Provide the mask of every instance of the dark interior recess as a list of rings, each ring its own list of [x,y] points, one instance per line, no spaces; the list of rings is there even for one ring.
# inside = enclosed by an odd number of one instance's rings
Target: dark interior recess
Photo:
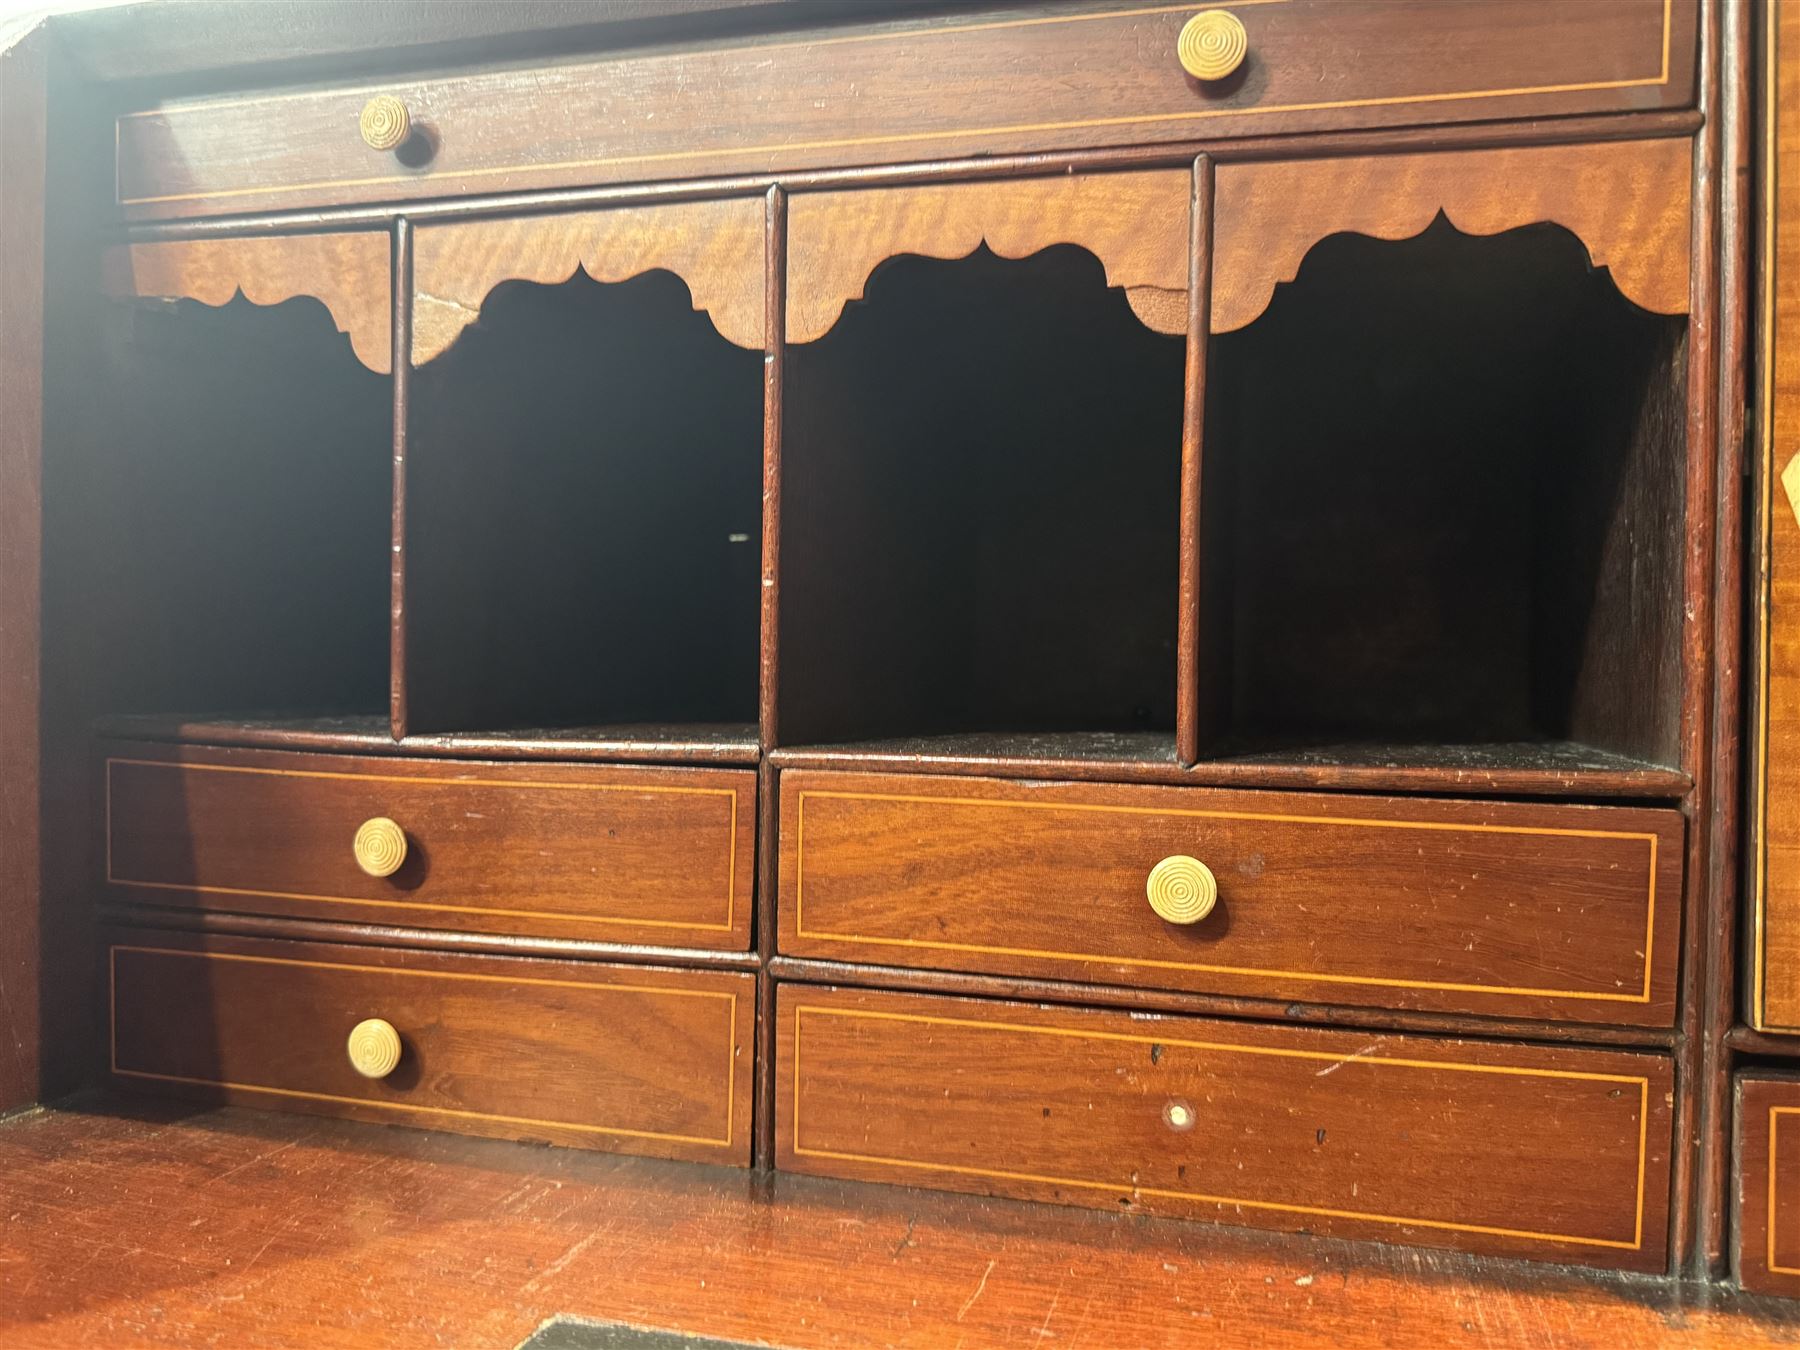
[[[1686,322],[1633,307],[1569,231],[1545,223],[1483,238],[1462,235],[1443,218],[1404,242],[1341,234],[1320,242],[1255,323],[1211,340],[1203,472],[1202,719],[1205,753],[1364,762],[1488,760],[1561,769],[1678,762]]]
[[[783,455],[780,728],[784,745],[995,734],[986,744],[1003,753],[1010,733],[1069,733],[1059,744],[1078,754],[1084,735],[1111,746],[1119,732],[1173,756],[1183,341],[1145,330],[1089,252],[1062,245],[1013,262],[984,250],[952,262],[905,256],[883,265],[827,337],[788,351]]]
[[[757,720],[762,438],[762,356],[721,339],[679,278],[661,270],[608,286],[579,271],[561,286],[507,283],[490,294],[479,320],[441,357],[416,373],[410,392],[407,540],[407,686],[411,729],[419,733],[688,723],[738,735]]]
[[[321,303],[306,297],[261,309],[240,297],[217,310],[189,300],[109,306],[98,346],[96,386],[71,414],[84,424],[56,471],[63,499],[79,503],[79,517],[63,524],[81,543],[58,552],[61,619],[76,669],[93,685],[87,705],[112,711],[290,714],[371,713],[386,708],[388,686],[391,382],[363,367]]]

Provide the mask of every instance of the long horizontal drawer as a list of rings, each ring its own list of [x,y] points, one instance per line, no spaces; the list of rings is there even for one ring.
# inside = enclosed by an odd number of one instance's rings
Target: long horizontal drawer
[[[1673,810],[1392,799],[790,770],[780,777],[780,949],[791,956],[1432,1011],[1667,1026],[1674,1014],[1680,921],[1683,820]],[[1194,922],[1171,922],[1152,908],[1152,890],[1180,897],[1201,872],[1217,890],[1212,910]]]
[[[549,66],[250,95],[171,100],[118,117],[116,195],[129,218],[171,217],[700,176],[748,174],[977,155],[1208,140],[1267,134],[1691,106],[1694,96],[1698,0],[1243,0],[1202,46],[1215,57],[1242,50],[1241,65],[1221,79],[1191,78],[1178,52],[1184,27],[1206,4],[1056,7],[1031,14],[1007,9],[707,43]],[[393,151],[373,149],[358,135],[364,103],[384,93],[405,104],[414,138]]]
[[[749,1162],[754,977],[746,974],[438,954],[118,930],[106,941],[111,1072],[117,1084],[240,1104],[742,1166]],[[366,1058],[390,1035],[398,1061],[379,1078],[351,1061],[352,1035]]]
[[[1673,1068],[1664,1056],[1320,1031],[786,984],[778,995],[777,1166],[800,1172],[1101,1207],[1647,1271],[1665,1266]]]
[[[115,898],[158,904],[478,932],[734,950],[748,949],[757,781],[754,771],[412,760],[112,742],[103,749],[106,884]],[[364,832],[371,822],[391,822],[384,837]],[[364,864],[395,867],[390,875],[371,875]]]

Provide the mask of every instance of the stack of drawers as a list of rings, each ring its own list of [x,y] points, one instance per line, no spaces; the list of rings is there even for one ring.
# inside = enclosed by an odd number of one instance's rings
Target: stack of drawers
[[[747,971],[754,853],[755,772],[373,758],[115,742],[103,746],[105,890],[119,901],[256,916],[337,920],[356,945],[243,936],[125,927],[109,930],[105,947],[111,1073],[123,1084],[183,1088],[237,1102],[747,1166],[749,1162],[756,977]],[[633,964],[471,954],[453,949],[468,934],[491,952],[530,951],[532,938],[610,943]],[[436,949],[364,944],[385,925],[437,934]]]
[[[906,968],[888,983],[956,989],[955,970],[987,976],[971,992],[1077,1001],[1066,1009],[925,993],[784,984],[779,997],[778,1165],[795,1170],[1648,1269],[1665,1262],[1673,1066],[1666,1055],[1523,1045],[1376,1030],[1348,1032],[1079,1006],[1079,1000],[1170,1007],[1181,990],[1385,1009],[1667,1028],[1673,1019],[1680,925],[1682,819],[1677,811],[1346,797],[793,771],[781,777],[780,935],[784,954]]]

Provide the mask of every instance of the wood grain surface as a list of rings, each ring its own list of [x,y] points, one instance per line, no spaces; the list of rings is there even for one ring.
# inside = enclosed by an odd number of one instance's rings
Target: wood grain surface
[[[188,298],[217,308],[240,293],[254,304],[268,306],[303,294],[321,300],[365,367],[382,374],[392,371],[390,245],[387,234],[366,231],[337,234],[318,234],[120,244],[107,249],[102,259],[102,287],[112,297]]]
[[[659,267],[678,274],[691,292],[694,308],[707,313],[722,336],[740,347],[763,347],[763,205],[753,197],[562,214],[515,217],[424,226],[415,234],[412,363],[421,366],[446,350],[468,324],[476,320],[487,294],[500,282],[518,280],[547,284],[563,283],[579,269],[598,282],[618,282]]]
[[[1735,1183],[1733,1201],[1735,1244],[1735,1276],[1746,1290],[1792,1297],[1800,1294],[1800,1081],[1791,1074],[1741,1073],[1735,1083]]]
[[[469,1133],[741,1165],[749,1161],[754,976],[736,973],[455,955],[116,929],[102,935],[109,1006],[108,1070],[119,1087]],[[345,1045],[352,1028],[375,1017],[397,1030],[403,1049],[397,1068],[381,1079],[366,1078],[351,1066]]]
[[[1800,462],[1800,342],[1793,336],[1800,314],[1800,119],[1793,110],[1800,107],[1800,12],[1789,6],[1776,6],[1772,140],[1764,178],[1766,288],[1759,328],[1762,342],[1763,418],[1757,530],[1764,579],[1756,597],[1756,703],[1753,813],[1758,849],[1752,864],[1751,957],[1746,1016],[1752,1025],[1764,1030],[1800,1031]]]
[[[786,340],[805,344],[826,335],[849,302],[861,299],[869,276],[880,263],[903,252],[937,258],[962,258],[984,243],[998,256],[1018,259],[1060,242],[1080,245],[1102,260],[1107,286],[1123,289],[1140,321],[1155,331],[1177,336],[1186,333],[1192,175],[1179,169],[941,184],[881,190],[797,193],[788,206]]]
[[[1610,0],[1609,4],[1514,0],[1474,7],[1458,0],[1302,0],[1276,5],[1253,0],[1236,8],[1249,32],[1251,57],[1239,75],[1206,87],[1188,79],[1176,58],[1176,37],[1193,4],[1020,13],[1005,9],[722,41],[546,65],[263,94],[164,99],[118,119],[118,198],[132,217],[172,217],[688,176],[1194,140],[1310,131],[1690,106],[1694,93],[1697,0]],[[355,133],[361,105],[377,92],[402,98],[429,154],[401,158],[368,150]]]
[[[1347,741],[1233,754],[1184,766],[1177,761],[1175,738],[1164,732],[1062,732],[1040,733],[969,732],[774,748],[771,758],[783,766],[879,771],[923,771],[952,775],[1138,782],[1255,788],[1332,789],[1487,796],[1502,795],[1655,798],[1679,798],[1691,784],[1687,774],[1576,743],[1536,741],[1465,743]]]
[[[100,767],[106,882],[115,898],[243,912],[521,934],[743,950],[749,946],[755,824],[755,774],[751,771],[382,759],[107,742]],[[406,863],[389,878],[368,877],[357,866],[350,844],[360,824],[374,816],[394,819],[408,837]]]
[[[387,716],[375,714],[304,717],[209,717],[172,714],[114,714],[97,719],[96,731],[106,738],[284,749],[450,758],[699,763],[755,766],[759,760],[755,725],[657,723],[609,727],[508,728],[482,732],[415,733],[395,741]]]
[[[1746,820],[1743,803],[1745,751],[1752,742],[1746,723],[1747,621],[1744,580],[1751,554],[1746,535],[1751,490],[1718,493],[1714,554],[1714,659],[1710,729],[1707,878],[1697,894],[1705,919],[1693,959],[1699,1030],[1694,1109],[1701,1141],[1693,1173],[1696,1215],[1688,1269],[1703,1278],[1720,1279],[1729,1268],[1730,1180],[1732,1165],[1732,1054],[1725,1039],[1739,1019],[1738,991],[1741,986]],[[1768,76],[1758,65],[1769,19],[1752,5],[1737,0],[1723,7],[1719,26],[1719,312],[1744,319],[1723,324],[1719,348],[1718,483],[1753,482],[1752,460],[1756,449],[1751,394],[1756,337],[1753,272],[1755,179],[1760,140],[1754,119],[1758,84]]]
[[[1410,1011],[1325,1001],[1307,1002],[1030,976],[973,974],[913,966],[862,963],[778,954],[767,962],[767,971],[779,981],[821,985],[852,985],[882,989],[1050,1004],[1252,1020],[1292,1027],[1306,1026],[1455,1036],[1478,1035],[1489,1039],[1657,1050],[1673,1049],[1679,1039],[1674,1029],[1504,1018],[1471,1019],[1466,1015]],[[205,914],[200,920],[209,930],[290,936],[321,936],[300,932],[306,921]],[[174,927],[192,927],[190,917],[171,910],[158,920],[139,910],[106,907],[115,923],[165,922]],[[508,939],[506,950],[555,955],[590,955],[540,940]],[[685,957],[645,956],[667,964],[741,962],[738,954],[686,953]],[[473,950],[486,950],[499,939],[455,939]],[[376,940],[362,936],[344,936],[341,941]]]
[[[1484,236],[1547,220],[1561,224],[1581,238],[1595,267],[1607,267],[1623,295],[1657,314],[1687,313],[1692,141],[1676,138],[1650,141],[1222,165],[1217,174],[1211,329],[1227,333],[1251,323],[1267,307],[1278,284],[1293,280],[1308,249],[1330,233],[1355,232],[1393,241],[1424,231],[1441,211],[1463,233]]]
[[[45,37],[41,32],[0,50],[0,241],[4,241],[5,265],[0,268],[0,993],[0,1112],[36,1101],[49,1051],[41,1042],[40,989],[56,985],[58,974],[43,969],[41,934],[40,764],[40,669],[44,367],[47,87]]]
[[[1,1123],[0,1339],[19,1350],[64,1350],[71,1345],[178,1346],[210,1341],[250,1350],[364,1346],[516,1345],[547,1317],[569,1314],[802,1350],[1054,1344],[1076,1350],[1190,1348],[1199,1336],[1254,1350],[1292,1350],[1296,1336],[1348,1350],[1477,1345],[1493,1350],[1648,1350],[1652,1347],[1790,1346],[1800,1322],[1797,1303],[1431,1250],[1307,1238],[782,1174],[764,1180],[711,1168],[295,1116],[102,1098]]]
[[[1381,1035],[1314,1032],[1166,1017],[789,985],[779,991],[776,1165],[788,1170],[1329,1234],[1654,1271],[1666,1262],[1672,1068],[1666,1057]]]
[[[1245,793],[1145,786],[1083,785],[785,771],[781,788],[780,927],[782,953],[912,966],[1429,1010],[1667,1026],[1673,1018],[1680,924],[1682,820],[1674,811]],[[1168,855],[1196,856],[1216,875],[1221,899],[1211,915],[1189,926],[1164,923],[1146,903],[1146,875]]]

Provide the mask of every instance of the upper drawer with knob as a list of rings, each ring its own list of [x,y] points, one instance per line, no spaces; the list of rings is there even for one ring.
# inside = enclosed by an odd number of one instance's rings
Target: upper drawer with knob
[[[1062,149],[1221,140],[1254,135],[1682,107],[1694,103],[1698,0],[1244,0],[1236,4],[1056,5],[1047,10],[1000,9],[755,36],[734,35],[529,69],[509,68],[384,83],[172,100],[127,112],[117,120],[117,199],[131,218],[195,216],[647,180],[761,173]]]
[[[724,950],[747,950],[753,876],[755,772],[751,771],[529,763],[487,763],[322,755],[110,742],[102,755],[105,884],[113,898],[142,903],[487,933]]]
[[[1440,1012],[1654,1026],[1669,1026],[1674,1014],[1681,903],[1683,819],[1673,810],[1378,798],[788,770],[780,778],[779,935],[784,954],[889,965]]]

